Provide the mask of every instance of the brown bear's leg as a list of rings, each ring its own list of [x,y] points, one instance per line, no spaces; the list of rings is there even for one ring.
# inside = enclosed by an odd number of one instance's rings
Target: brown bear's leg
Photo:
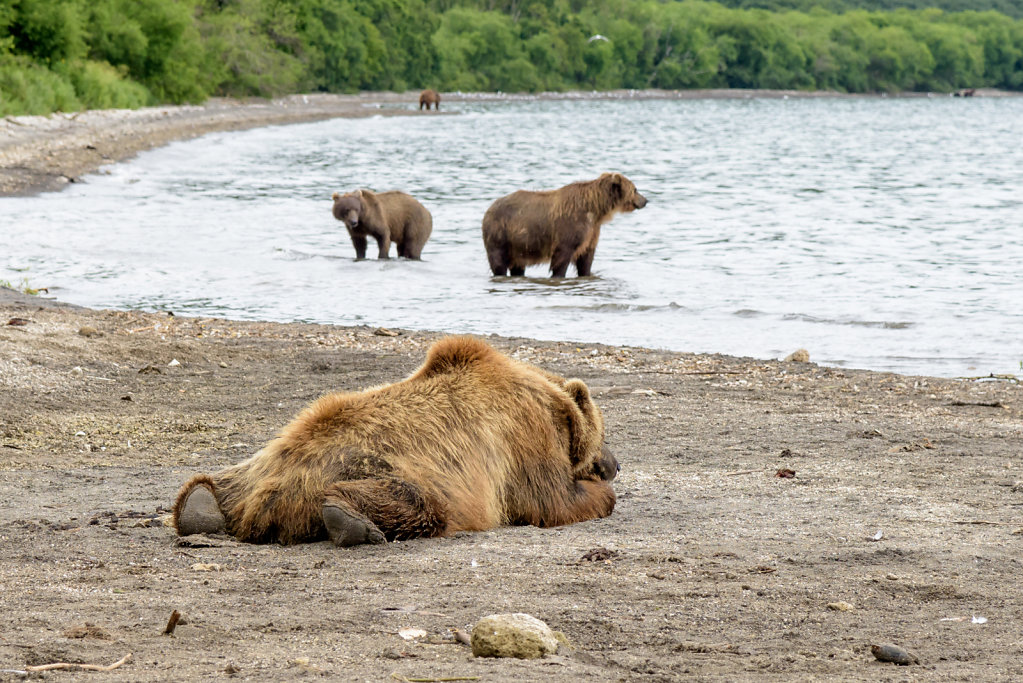
[[[356,256],[357,260],[362,260],[366,258],[367,244],[367,240],[365,235],[352,235],[352,241],[356,251]]]
[[[566,276],[569,265],[571,261],[571,257],[575,249],[573,246],[559,245],[555,250],[551,263],[551,273],[553,278],[562,278]]]
[[[391,241],[389,235],[380,235],[375,237],[378,244],[378,259],[389,259],[389,253]]]
[[[409,259],[416,260],[421,260],[422,245],[417,246],[411,242],[405,242],[403,249],[404,254],[400,254]]]
[[[585,252],[576,259],[576,265],[578,276],[582,277],[591,275],[591,268],[595,253],[595,249]]]
[[[491,269],[494,276],[502,276],[506,275],[510,261],[507,250],[504,246],[498,245],[487,245],[486,249],[488,261]]]
[[[428,496],[416,485],[396,478],[378,478],[339,482],[327,487],[324,508],[324,522],[333,541],[339,545],[344,545],[343,541],[355,539],[353,544],[363,542],[376,542],[435,536],[443,534],[447,523],[445,506]]]
[[[608,481],[585,479],[557,481],[563,476],[555,472],[541,473],[535,471],[531,473],[529,484],[520,484],[519,492],[513,499],[508,501],[509,521],[518,524],[526,524],[542,527],[560,526],[608,516],[613,510],[616,500],[614,492]]]
[[[207,475],[196,475],[180,491],[173,509],[173,518],[178,534],[182,536],[200,533],[223,533],[226,529],[226,520],[218,505],[215,494],[215,485]]]
[[[384,543],[386,539],[378,527],[369,520],[351,509],[348,503],[332,496],[327,496],[322,511],[324,525],[332,542],[339,547],[348,547],[365,543],[374,544]]]
[[[525,267],[514,266],[510,268],[510,275],[518,277],[524,276],[525,272]]]

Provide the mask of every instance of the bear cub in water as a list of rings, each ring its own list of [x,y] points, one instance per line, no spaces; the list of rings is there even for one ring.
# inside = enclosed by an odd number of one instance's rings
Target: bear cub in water
[[[366,259],[367,237],[373,237],[378,244],[378,259],[389,259],[390,244],[395,243],[398,257],[420,260],[422,250],[432,231],[432,215],[424,206],[406,192],[394,191],[376,193],[362,189],[347,194],[333,193],[333,216],[344,223],[355,247],[357,259]]]

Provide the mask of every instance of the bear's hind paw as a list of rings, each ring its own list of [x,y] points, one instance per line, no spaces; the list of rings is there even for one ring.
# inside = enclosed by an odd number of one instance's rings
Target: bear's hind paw
[[[387,542],[384,535],[372,521],[331,504],[325,504],[322,510],[323,521],[332,542],[339,547],[348,547],[365,543],[372,544],[379,544]]]
[[[219,507],[213,494],[206,486],[197,485],[190,492],[181,507],[176,523],[179,535],[184,536],[201,533],[210,534],[223,533],[226,529],[226,520]]]

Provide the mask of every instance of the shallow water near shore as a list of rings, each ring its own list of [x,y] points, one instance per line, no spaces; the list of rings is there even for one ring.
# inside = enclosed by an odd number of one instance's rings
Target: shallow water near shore
[[[384,326],[585,341],[773,358],[807,347],[813,361],[833,365],[943,376],[1018,373],[1023,355],[1020,268],[1023,258],[1023,98],[851,98],[648,101],[534,101],[457,103],[444,107],[461,115],[344,119],[210,135],[145,153],[56,194],[0,199],[0,279],[45,287],[62,300],[94,307],[164,309],[188,315]],[[547,189],[609,170],[625,172],[650,201],[646,209],[617,217],[603,229],[592,278],[551,280],[541,265],[522,278],[491,278],[480,238],[480,218],[493,200],[518,188]],[[358,188],[408,190],[434,213],[434,231],[420,262],[356,260],[345,228],[330,215],[330,193]]]

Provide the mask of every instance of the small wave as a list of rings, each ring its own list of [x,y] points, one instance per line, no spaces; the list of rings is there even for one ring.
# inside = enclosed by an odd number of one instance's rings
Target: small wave
[[[598,312],[640,312],[685,310],[685,307],[673,302],[663,305],[628,304],[616,303],[605,303],[586,305],[556,305],[541,307],[545,310],[576,310]]]
[[[787,314],[781,317],[784,320],[834,325],[838,325],[884,329],[908,329],[916,326],[916,323],[905,321],[874,321],[831,319],[818,317],[805,314]]]
[[[741,309],[734,312],[733,315],[742,318],[754,318],[764,316],[764,312],[752,309]]]

